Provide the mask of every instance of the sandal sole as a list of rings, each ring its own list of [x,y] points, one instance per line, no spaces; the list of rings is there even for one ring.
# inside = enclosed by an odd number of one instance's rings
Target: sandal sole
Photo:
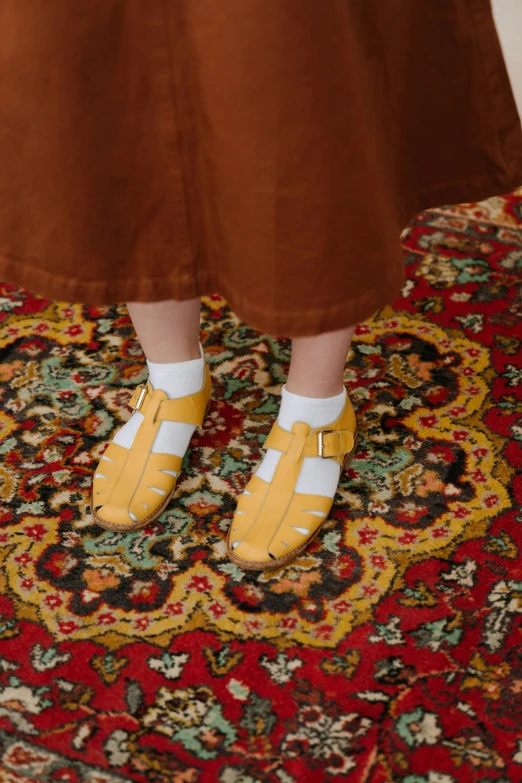
[[[234,555],[233,551],[230,547],[230,528],[227,537],[227,554],[230,560],[244,570],[251,571],[255,571],[274,570],[283,567],[295,559],[302,554],[318,535],[328,518],[322,521],[317,529],[301,546],[282,558],[272,560],[269,562],[263,562],[245,561]],[[356,429],[354,436],[354,445],[352,450],[347,454],[343,463],[340,475],[350,462],[358,447],[358,430]]]

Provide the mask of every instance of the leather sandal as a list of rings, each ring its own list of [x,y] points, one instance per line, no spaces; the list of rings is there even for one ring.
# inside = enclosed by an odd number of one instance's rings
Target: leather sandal
[[[237,508],[227,537],[227,553],[231,561],[246,570],[261,570],[278,568],[287,564],[304,551],[310,542],[316,537],[327,518],[333,503],[333,498],[318,495],[294,492],[304,457],[318,456],[335,460],[344,468],[357,448],[357,433],[355,415],[350,401],[347,395],[345,406],[339,417],[330,424],[313,429],[307,423],[295,422],[291,432],[283,429],[275,422],[263,446],[282,452],[271,482],[267,482],[256,476],[252,476],[238,502]]]
[[[165,420],[190,423],[201,427],[210,407],[211,397],[211,380],[208,365],[205,363],[205,381],[200,391],[177,399],[169,399],[165,391],[153,388],[149,381],[136,388],[129,402],[130,407],[135,411],[139,410],[144,416],[130,449],[124,448],[111,441],[99,463],[93,479],[91,498],[91,511],[96,522],[105,529],[116,531],[132,531],[144,527],[159,516],[167,506],[175,490],[183,458],[175,455],[150,452],[161,422]]]

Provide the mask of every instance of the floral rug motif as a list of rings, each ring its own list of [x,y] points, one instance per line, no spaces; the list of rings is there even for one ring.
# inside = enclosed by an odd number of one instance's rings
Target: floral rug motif
[[[358,328],[344,376],[361,428],[359,448],[342,478],[330,519],[305,553],[281,571],[244,573],[225,557],[225,538],[237,498],[262,456],[290,359],[290,341],[262,335],[238,321],[218,294],[203,300],[202,340],[213,377],[213,408],[185,459],[176,495],[160,518],[142,530],[120,535],[94,525],[88,501],[92,475],[107,442],[131,413],[127,404],[135,386],[147,378],[144,357],[125,306],[103,307],[53,302],[3,283],[0,293],[0,757],[0,782],[136,783],[434,783],[522,781],[522,557],[522,190],[505,198],[421,212],[401,235],[408,275],[401,298]]]

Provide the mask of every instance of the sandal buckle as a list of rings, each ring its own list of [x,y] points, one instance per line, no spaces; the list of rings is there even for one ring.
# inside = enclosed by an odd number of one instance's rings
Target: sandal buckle
[[[328,458],[332,457],[341,456],[340,450],[341,448],[341,435],[339,431],[330,429],[331,430],[321,430],[318,434],[318,456],[322,458]],[[339,454],[329,455],[324,455],[324,449],[323,436],[326,434],[333,434],[335,433],[339,435]]]
[[[147,392],[147,388],[144,385],[141,389],[138,399],[135,406],[134,405],[134,410],[137,411],[139,410],[142,404],[144,398]]]

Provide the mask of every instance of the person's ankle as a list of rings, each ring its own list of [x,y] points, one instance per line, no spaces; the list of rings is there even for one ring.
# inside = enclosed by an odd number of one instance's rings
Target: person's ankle
[[[304,397],[325,399],[335,397],[342,393],[345,388],[343,380],[327,383],[322,379],[318,379],[313,377],[296,379],[289,376],[285,386],[288,392]]]
[[[199,342],[193,343],[194,342],[181,344],[177,343],[169,346],[168,350],[162,350],[154,352],[149,352],[146,358],[151,362],[155,364],[164,364],[179,363],[201,359],[200,346]]]

